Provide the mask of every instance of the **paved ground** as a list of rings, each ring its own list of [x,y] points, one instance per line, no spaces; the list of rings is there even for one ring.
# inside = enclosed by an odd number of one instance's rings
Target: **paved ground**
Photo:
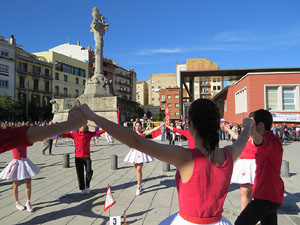
[[[72,142],[68,139],[60,140],[59,145],[53,149],[54,156],[43,156],[41,152],[43,148],[42,142],[37,143],[28,149],[28,156],[36,165],[40,167],[41,171],[32,181],[33,188],[32,199],[33,212],[16,211],[12,194],[12,181],[0,181],[0,224],[66,224],[70,225],[77,224],[98,224],[103,225],[108,224],[109,216],[122,215],[125,209],[128,223],[136,225],[156,225],[165,218],[178,211],[177,194],[174,181],[175,168],[171,167],[171,172],[162,172],[162,163],[158,160],[145,166],[143,170],[143,182],[144,192],[139,196],[135,196],[136,185],[135,170],[132,165],[122,161],[130,148],[118,142],[112,146],[102,139],[97,146],[91,146],[92,164],[94,175],[91,185],[91,194],[82,196],[79,192],[74,164],[74,148]],[[300,224],[300,166],[299,162],[300,156],[300,142],[285,145],[284,160],[289,161],[290,171],[290,178],[283,178],[285,185],[285,200],[279,211],[279,224],[285,225]],[[239,186],[231,185],[224,207],[224,215],[233,223],[240,210],[239,195]],[[109,211],[104,212],[103,207],[107,184],[111,185],[113,196],[117,202]],[[0,170],[2,170],[12,158],[12,153],[8,152],[0,155]],[[64,153],[71,153],[71,168],[62,168],[63,157]],[[25,204],[25,184],[22,182],[19,188],[19,196],[21,203]],[[114,154],[118,155],[118,170],[111,170],[111,157]],[[222,141],[221,146],[227,145],[227,141]]]

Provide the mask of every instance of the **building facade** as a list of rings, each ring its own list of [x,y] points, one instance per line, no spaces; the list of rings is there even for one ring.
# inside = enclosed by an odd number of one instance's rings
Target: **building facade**
[[[173,120],[177,120],[181,119],[180,110],[180,104],[179,93],[180,89],[177,87],[173,87],[175,88],[170,88],[162,89],[159,91],[160,99],[160,108],[163,112],[165,109],[166,104],[170,109],[170,119]],[[185,96],[187,95],[186,92],[184,92]]]
[[[83,94],[86,82],[88,71],[88,62],[83,62],[77,59],[69,57],[65,55],[56,52],[50,51],[45,52],[33,53],[41,59],[45,60],[45,61],[53,64],[53,83],[52,81],[53,97],[56,98],[76,98],[80,95]]]
[[[265,72],[263,73],[249,73],[240,79],[239,81],[232,85],[227,87],[214,98],[214,101],[218,106],[224,119],[227,121],[235,123],[242,123],[243,118],[248,117],[250,112],[260,109],[265,109],[270,111],[273,115],[273,119],[275,122],[296,123],[294,122],[300,123],[300,72]],[[275,120],[274,115],[279,115]],[[279,118],[281,115],[282,121]]]
[[[22,114],[18,116],[24,119],[38,120],[42,120],[50,117],[51,111],[51,106],[50,101],[52,97],[52,68],[53,64],[41,60],[36,56],[26,51],[21,48],[17,47],[16,50],[16,68],[15,95],[20,104],[21,104]]]
[[[136,101],[136,75],[135,71],[131,70],[127,70],[123,68],[116,65],[115,66],[113,78],[114,79],[113,84],[114,95],[115,95],[121,98],[133,101]]]
[[[141,105],[148,105],[148,86],[147,82],[143,81],[137,81],[136,84],[136,101]]]
[[[16,42],[13,35],[11,35],[11,37],[7,40],[2,36],[0,36],[0,96],[4,94],[6,94],[11,97],[15,99],[15,68],[16,46]]]
[[[193,89],[194,99],[203,98],[207,98],[211,99],[218,93],[223,89],[224,83],[224,82],[221,77],[215,77],[211,76],[213,77],[196,77],[194,80],[194,85]],[[179,86],[180,82],[180,75],[181,71],[194,71],[213,70],[217,70],[218,68],[218,64],[214,62],[211,62],[211,60],[204,58],[193,58],[191,59],[186,59],[186,63],[184,64],[177,64],[176,67],[176,78],[178,86]],[[187,84],[188,89],[189,88],[189,84]]]
[[[159,90],[171,87],[171,88],[176,87],[177,87],[176,77],[176,73],[155,73],[151,75],[153,76],[148,77],[148,82],[147,80],[148,86],[148,101],[149,105],[158,106],[160,106],[160,97]]]

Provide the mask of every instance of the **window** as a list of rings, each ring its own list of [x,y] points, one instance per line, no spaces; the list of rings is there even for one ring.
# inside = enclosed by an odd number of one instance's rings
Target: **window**
[[[177,102],[175,105],[176,108],[179,108],[179,104]]]
[[[21,76],[19,78],[19,88],[25,88],[25,77]]]
[[[167,95],[167,98],[170,99],[171,99],[171,95]]]
[[[175,95],[175,98],[178,99],[179,97],[179,95]]]
[[[175,116],[179,116],[180,115],[179,112],[175,112]]]
[[[68,89],[66,88],[64,88],[64,97],[67,97],[68,93]]]
[[[278,87],[266,87],[266,104],[267,102],[266,106],[267,110],[278,110],[278,98],[277,91]]]
[[[55,95],[58,96],[59,96],[59,86],[55,86]]]
[[[85,86],[86,82],[85,78],[83,81],[83,85]]]
[[[7,57],[8,57],[8,53],[10,53],[6,50],[1,50],[1,55]]]
[[[282,92],[283,106],[283,110],[295,110],[295,92],[293,87],[283,87],[282,90],[283,94]]]
[[[216,86],[213,86],[213,90],[216,90]]]
[[[39,80],[35,79],[34,82],[34,90],[38,90],[38,88]]]
[[[221,90],[221,86],[217,86],[217,90]]]
[[[38,95],[32,95],[32,102],[34,105],[39,107],[40,105],[40,96]]]
[[[160,82],[162,81],[158,80],[158,84],[162,83]]]
[[[168,82],[168,80],[165,80],[166,85]]]
[[[175,83],[175,80],[172,80],[172,83]]]
[[[156,82],[152,80],[152,84],[154,84]]]
[[[152,102],[153,101],[156,99],[152,98]]]
[[[79,70],[79,68],[73,68],[73,74],[79,76],[80,75]]]
[[[171,103],[170,103],[168,105],[171,109]]]
[[[80,71],[80,75],[81,77],[85,77],[85,70],[79,69]]]
[[[80,79],[76,78],[75,83],[78,84],[79,84],[79,80]]]
[[[49,77],[50,73],[49,74],[49,69],[45,69],[45,76],[48,77]]]
[[[19,62],[18,65],[18,71],[21,72],[27,72],[27,63],[25,63]]]
[[[66,65],[67,64],[62,64],[61,69],[62,67],[62,72],[64,72],[72,74],[72,66]]]
[[[245,88],[243,89],[242,89],[235,93],[235,113],[237,114],[241,113],[246,112],[248,111],[247,106],[247,89]]]
[[[203,89],[203,93],[208,93],[208,87],[204,87]]]
[[[154,86],[152,86],[152,89],[154,89]]]
[[[67,75],[64,75],[64,81],[67,82],[68,82],[68,78]]]
[[[165,95],[161,95],[161,100],[164,101],[165,101]]]
[[[2,80],[0,80],[0,88],[8,88],[8,81]]]
[[[78,97],[79,95],[79,90],[75,90],[75,97]]]
[[[9,69],[8,65],[6,65],[0,64],[0,74],[8,75]]]
[[[40,75],[41,71],[41,67],[38,67],[33,65],[33,74]]]
[[[158,86],[158,89],[161,89],[161,86]]]
[[[45,81],[45,92],[49,92],[50,88],[50,82],[49,81]]]
[[[55,80],[59,80],[59,73],[56,72],[55,75]]]

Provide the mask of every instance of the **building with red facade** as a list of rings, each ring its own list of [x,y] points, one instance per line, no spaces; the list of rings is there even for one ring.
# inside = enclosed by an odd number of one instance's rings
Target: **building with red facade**
[[[242,123],[243,118],[247,117],[250,112],[260,109],[265,109],[270,111],[273,115],[274,122],[283,123],[300,123],[300,72],[292,72],[258,72],[248,73],[235,83],[224,88],[219,94],[215,96],[213,100],[219,107],[221,115],[226,121],[234,123]]]

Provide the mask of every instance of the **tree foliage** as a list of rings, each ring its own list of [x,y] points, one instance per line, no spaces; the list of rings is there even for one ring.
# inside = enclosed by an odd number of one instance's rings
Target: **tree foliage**
[[[17,110],[18,106],[18,105],[15,100],[6,94],[2,94],[4,95],[0,96],[0,120],[12,120]]]

